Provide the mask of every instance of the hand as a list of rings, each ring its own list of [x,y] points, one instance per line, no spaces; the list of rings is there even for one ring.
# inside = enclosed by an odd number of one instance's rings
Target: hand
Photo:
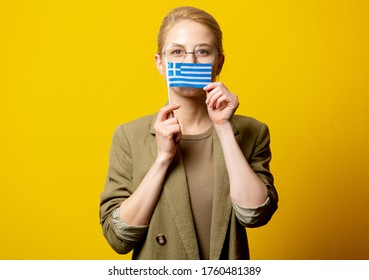
[[[207,94],[206,102],[208,105],[208,109],[209,117],[216,126],[217,124],[221,125],[229,123],[239,105],[237,96],[232,93],[227,89],[223,83],[219,82],[215,82],[208,85],[204,88]]]
[[[174,157],[176,153],[176,148],[180,141],[182,135],[180,126],[177,118],[174,116],[173,111],[178,109],[181,106],[177,105],[167,105],[160,110],[156,120],[154,126],[156,132],[156,136],[157,148],[158,153],[157,157],[162,160],[169,162],[171,162]]]

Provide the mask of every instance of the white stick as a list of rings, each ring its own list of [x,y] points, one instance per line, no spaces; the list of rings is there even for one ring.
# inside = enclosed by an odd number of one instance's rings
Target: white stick
[[[169,70],[167,58],[165,55],[165,59],[166,75],[167,89],[168,93],[167,91],[168,97],[168,105],[172,104],[171,103],[170,91],[169,82]]]
[[[165,56],[165,60],[166,74],[167,89],[168,93],[168,105],[172,104],[171,103],[170,91],[169,80],[169,70],[167,58]],[[169,116],[169,118],[173,118],[174,117],[174,113],[172,111]]]

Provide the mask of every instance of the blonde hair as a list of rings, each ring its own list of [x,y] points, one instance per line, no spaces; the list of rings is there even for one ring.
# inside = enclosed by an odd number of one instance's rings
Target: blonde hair
[[[222,32],[219,25],[213,16],[202,10],[193,7],[185,6],[176,8],[169,13],[163,20],[158,35],[158,52],[160,55],[163,50],[164,46],[165,37],[169,29],[176,23],[182,20],[192,20],[199,23],[204,25],[210,29],[214,35],[215,39],[214,44],[217,51],[218,55],[223,56]]]

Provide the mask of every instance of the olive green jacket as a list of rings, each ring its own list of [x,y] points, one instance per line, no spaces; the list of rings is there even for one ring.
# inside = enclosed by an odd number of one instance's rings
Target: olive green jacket
[[[147,231],[138,242],[130,242],[119,238],[111,222],[113,210],[119,207],[122,202],[132,194],[139,185],[155,160],[157,151],[154,126],[156,115],[151,115],[122,125],[117,128],[114,135],[111,148],[109,169],[105,188],[101,195],[100,216],[104,235],[111,246],[117,252],[123,254],[133,251],[132,259],[189,259],[194,260],[199,259],[199,253],[195,229],[193,220],[185,171],[179,149],[167,173],[161,193],[154,211]],[[221,145],[216,133],[214,131],[213,138],[214,160],[214,195],[211,232],[210,259],[249,259],[249,254],[247,238],[245,229],[238,220],[233,209],[229,191],[229,180],[225,164]],[[270,202],[268,208],[261,217],[247,227],[257,227],[266,224],[270,219],[277,208],[278,196],[273,184],[273,177],[269,170],[269,164],[271,157],[269,132],[266,125],[250,117],[234,116],[232,120],[232,124],[235,136],[247,160],[254,171],[268,187]]]

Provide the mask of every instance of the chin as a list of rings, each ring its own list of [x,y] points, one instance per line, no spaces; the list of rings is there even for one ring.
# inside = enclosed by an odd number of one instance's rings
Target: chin
[[[198,88],[180,87],[174,87],[172,88],[174,93],[182,96],[189,97],[197,97],[202,95],[205,93],[203,89],[202,88]]]

